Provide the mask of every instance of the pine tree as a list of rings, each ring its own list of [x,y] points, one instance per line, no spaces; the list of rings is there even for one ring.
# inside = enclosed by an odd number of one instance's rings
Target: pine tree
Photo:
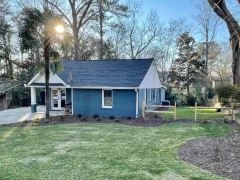
[[[186,88],[187,88],[187,93],[189,93],[189,89],[190,85],[194,84],[199,80],[200,80],[205,77],[206,73],[204,60],[202,60],[200,56],[196,51],[197,44],[196,43],[193,37],[189,36],[189,32],[184,32],[180,37],[178,43],[178,58],[175,60],[173,62],[170,74],[171,81],[174,85],[176,87],[181,88],[179,87]]]

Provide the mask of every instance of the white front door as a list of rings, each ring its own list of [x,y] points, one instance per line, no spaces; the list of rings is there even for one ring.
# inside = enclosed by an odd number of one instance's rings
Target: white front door
[[[52,90],[52,110],[61,110],[62,109],[61,106],[61,89],[57,88],[55,89],[54,87]]]

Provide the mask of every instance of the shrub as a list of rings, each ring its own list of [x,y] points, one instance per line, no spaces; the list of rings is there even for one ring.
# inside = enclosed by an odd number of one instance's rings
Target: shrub
[[[103,119],[102,117],[98,117],[97,120],[98,121],[100,122],[104,120]]]
[[[238,94],[239,90],[236,86],[229,84],[225,85],[220,85],[216,88],[216,92],[217,94],[220,99],[225,99],[234,98],[235,95]]]
[[[225,106],[231,106],[231,103],[234,102],[240,102],[240,89],[236,86],[229,84],[225,85],[221,85],[216,88],[216,92],[218,96],[220,99],[221,103]]]
[[[188,93],[188,94],[184,96],[183,101],[184,104],[186,105],[195,106],[196,98],[190,93]]]
[[[207,97],[210,98],[208,99],[214,98],[215,94],[216,94],[214,88],[208,88],[207,92],[208,91]]]
[[[115,122],[120,122],[122,121],[118,118],[116,118]]]
[[[93,116],[95,119],[99,117],[99,116],[100,115],[96,114]]]
[[[53,125],[57,124],[57,121],[53,121],[52,125],[53,123]]]
[[[127,119],[131,119],[131,116],[128,116]]]
[[[173,87],[172,86],[168,86],[166,90],[166,99],[169,100],[172,105],[176,100],[177,102],[177,98],[176,94],[173,94],[172,89],[173,91]]]
[[[61,115],[60,118],[61,121],[64,121],[65,116],[63,115]]]
[[[112,120],[116,118],[114,116],[110,116],[111,121]]]
[[[78,117],[81,118],[82,116],[82,114],[78,114]]]
[[[223,106],[230,107],[231,105],[230,99],[222,98],[220,99]]]
[[[87,116],[81,116],[81,120],[86,121],[87,121]]]
[[[33,121],[31,122],[35,123],[39,123],[39,118],[37,117],[31,120]]]

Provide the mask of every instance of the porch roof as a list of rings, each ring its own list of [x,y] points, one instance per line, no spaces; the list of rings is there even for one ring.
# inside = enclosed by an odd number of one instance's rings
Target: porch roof
[[[35,86],[45,87],[45,83],[33,83],[28,86],[37,87]],[[60,83],[49,83],[49,86],[58,86],[56,87],[61,86],[66,86],[64,84]]]

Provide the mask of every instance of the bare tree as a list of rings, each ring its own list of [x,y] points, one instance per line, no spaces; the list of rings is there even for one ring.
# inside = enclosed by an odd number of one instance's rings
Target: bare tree
[[[160,36],[162,28],[162,24],[159,22],[159,18],[156,11],[152,10],[151,10],[149,15],[148,13],[147,19],[144,21],[140,21],[141,11],[142,4],[139,1],[135,0],[130,0],[128,3],[128,9],[129,15],[127,23],[126,21],[127,27],[126,25],[128,39],[126,42],[126,46],[128,47],[130,51],[129,51],[125,49],[125,54],[132,58],[132,59],[136,59],[148,46],[156,40],[156,38]]]
[[[226,23],[230,36],[230,41],[232,52],[232,62],[233,80],[233,84],[237,84],[239,88],[240,86],[240,49],[239,45],[240,39],[240,26],[238,22],[231,13],[228,9],[225,0],[208,0],[208,2],[214,12]],[[237,1],[240,5],[240,0],[238,0]]]
[[[147,57],[153,57],[156,61],[159,72],[160,78],[161,78],[161,82],[164,86],[168,86],[169,82],[169,71],[171,67],[172,63],[173,60],[176,59],[177,53],[177,45],[179,36],[185,32],[185,31],[189,31],[190,27],[187,24],[185,19],[181,19],[175,20],[170,20],[166,26],[165,26],[162,34],[156,40],[153,44],[149,46],[145,55]]]
[[[198,27],[198,31],[205,39],[205,49],[204,53],[205,57],[205,62],[206,72],[208,72],[209,51],[211,44],[216,36],[217,34],[218,27],[219,27],[221,23],[220,19],[217,15],[213,13],[211,8],[206,0],[198,0],[196,6],[199,11],[198,15],[194,16],[194,19],[201,25]]]
[[[93,0],[79,0],[81,1],[75,0],[68,0],[68,5],[63,1],[59,0],[57,1],[52,0],[48,0],[48,2],[51,6],[55,8],[55,9],[65,20],[67,25],[72,31],[73,35],[73,39],[75,55],[75,60],[80,60],[80,42],[81,38],[79,35],[80,33],[80,29],[85,25],[92,19],[95,17],[98,12],[96,12],[92,10]],[[69,6],[70,6],[70,12],[69,14],[69,10],[64,7]]]

